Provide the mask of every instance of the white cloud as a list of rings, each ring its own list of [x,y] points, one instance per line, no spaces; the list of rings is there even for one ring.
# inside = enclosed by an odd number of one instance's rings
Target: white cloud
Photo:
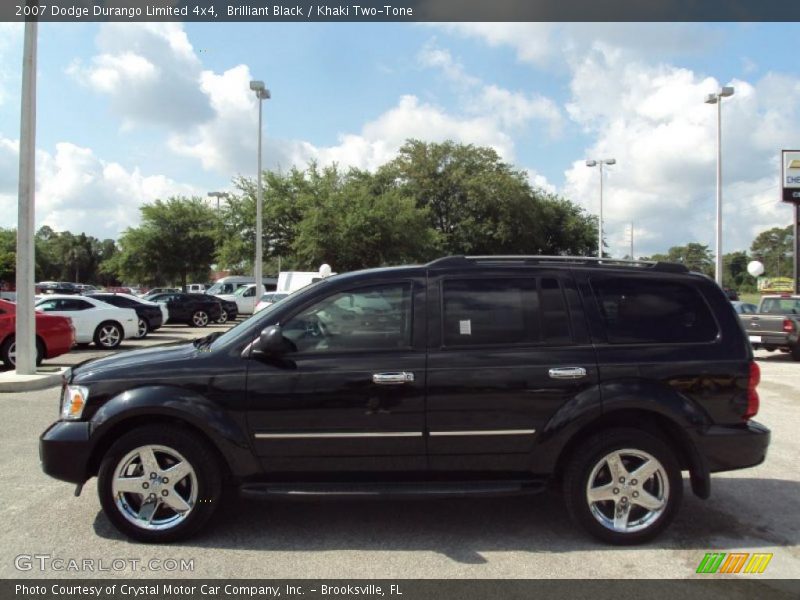
[[[69,230],[73,232],[84,232],[99,238],[117,238],[122,231],[139,223],[139,209],[142,204],[173,195],[195,195],[199,193],[194,187],[176,182],[162,175],[145,175],[137,168],[129,170],[117,163],[102,160],[89,149],[66,143],[58,143],[54,155],[44,151],[37,152],[36,222],[38,227],[46,224],[57,230]],[[16,185],[17,179],[18,141],[0,138],[0,227],[16,227],[17,203]],[[4,182],[12,182],[8,187]]]
[[[628,253],[624,229],[631,221],[635,223],[637,254],[648,254],[696,240],[714,247],[715,224],[716,107],[702,103],[705,94],[729,84],[736,88],[735,96],[724,100],[723,109],[723,252],[747,248],[758,230],[790,222],[790,211],[778,203],[777,155],[781,147],[799,138],[800,127],[795,125],[800,108],[800,79],[770,74],[756,82],[739,81],[721,82],[684,68],[640,61],[621,49],[599,45],[574,64],[568,113],[595,141],[586,151],[586,158],[616,158],[618,164],[606,169],[604,208],[607,238],[615,255]],[[598,207],[598,172],[577,159],[566,172],[565,194],[596,214]]]

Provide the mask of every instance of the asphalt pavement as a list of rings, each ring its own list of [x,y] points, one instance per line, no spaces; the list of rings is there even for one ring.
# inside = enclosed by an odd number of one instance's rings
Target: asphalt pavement
[[[4,451],[0,460],[0,577],[150,577],[253,578],[691,578],[706,552],[774,553],[765,573],[772,578],[800,577],[800,467],[800,363],[793,363],[786,355],[758,352],[762,369],[761,410],[757,419],[772,428],[772,444],[766,462],[758,467],[713,476],[711,499],[701,501],[692,495],[687,483],[683,507],[670,529],[654,542],[634,548],[609,547],[587,537],[570,522],[560,497],[554,493],[525,497],[396,501],[359,500],[249,501],[229,497],[212,526],[191,541],[162,546],[133,543],[119,535],[101,512],[94,479],[87,483],[80,497],[74,497],[72,485],[51,479],[40,471],[37,436],[58,416],[58,389],[0,395],[0,430]],[[213,325],[205,330],[169,325],[146,340],[126,342],[122,349],[197,337],[224,326]],[[102,353],[89,347],[47,362],[58,365],[72,365]],[[91,560],[94,570],[68,570],[72,558],[85,567]]]

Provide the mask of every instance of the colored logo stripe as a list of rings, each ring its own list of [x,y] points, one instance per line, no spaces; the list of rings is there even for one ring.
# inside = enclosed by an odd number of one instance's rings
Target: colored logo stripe
[[[745,568],[745,573],[763,573],[774,555],[771,553],[755,553],[757,554],[752,554],[750,560]]]
[[[773,556],[773,553],[732,553],[728,554],[724,553],[706,553],[697,568],[696,572],[702,574],[737,574],[742,572],[750,574],[759,574],[765,571]]]
[[[725,556],[725,553],[706,553],[703,559],[697,569],[697,573],[711,574],[716,573]]]
[[[730,553],[720,569],[720,573],[739,573],[744,565],[749,555],[748,553]]]

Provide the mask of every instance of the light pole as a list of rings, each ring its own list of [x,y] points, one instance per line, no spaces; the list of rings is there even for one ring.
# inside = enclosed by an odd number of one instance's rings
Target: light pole
[[[734,93],[734,87],[724,86],[718,92],[706,95],[705,104],[717,104],[717,159],[716,182],[716,231],[715,254],[715,279],[718,285],[722,286],[723,263],[722,254],[722,183],[721,130],[721,117],[722,97],[731,97]]]
[[[207,196],[212,198],[216,198],[216,209],[218,213],[220,206],[220,198],[228,198],[228,193],[224,192],[212,191],[213,192],[208,192]]]
[[[262,190],[262,112],[263,100],[271,98],[270,90],[266,89],[263,81],[254,80],[249,82],[250,89],[254,91],[258,100],[258,156],[257,160],[258,164],[256,208],[256,234],[254,276],[255,282],[256,302],[262,297],[263,280],[262,273],[263,254],[262,239],[263,235],[262,212],[263,199]]]
[[[606,159],[594,160],[592,159],[586,160],[586,167],[594,167],[599,166],[600,178],[600,204],[599,209],[598,238],[598,257],[603,258],[603,165],[615,165],[617,161],[613,158],[608,158]]]

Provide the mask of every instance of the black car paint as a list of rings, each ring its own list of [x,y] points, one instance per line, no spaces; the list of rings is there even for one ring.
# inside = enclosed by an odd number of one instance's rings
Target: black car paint
[[[210,320],[215,320],[219,319],[222,309],[219,299],[213,296],[202,294],[177,292],[173,293],[164,293],[146,297],[147,301],[158,302],[162,302],[168,307],[169,317],[167,323],[172,324],[178,323],[185,324],[191,323],[192,315],[197,311],[201,310],[207,313]]]
[[[71,371],[69,382],[90,387],[90,396],[82,422],[57,421],[41,437],[41,452],[46,473],[79,484],[95,474],[102,453],[117,436],[136,424],[157,419],[180,422],[206,436],[222,454],[235,481],[351,479],[370,475],[395,480],[545,477],[556,475],[574,444],[606,424],[651,424],[677,451],[683,468],[690,471],[695,494],[706,498],[710,492],[709,472],[752,466],[764,460],[770,432],[753,421],[742,422],[752,353],[732,308],[712,281],[704,276],[640,272],[608,267],[613,274],[686,280],[700,291],[717,317],[722,337],[708,344],[608,345],[591,288],[594,269],[563,267],[546,271],[562,282],[569,308],[574,344],[559,347],[446,349],[441,346],[440,280],[464,269],[408,267],[355,272],[326,279],[238,325],[220,340],[138,350],[85,363]],[[267,357],[253,348],[261,330],[279,323],[329,294],[379,282],[406,280],[414,288],[413,347],[355,356],[340,354]],[[296,431],[418,431],[424,432],[419,439],[388,438],[357,442],[350,440],[258,440],[257,433]],[[477,427],[490,429],[514,426],[537,430],[533,438],[476,444],[474,440],[431,438],[429,431]],[[370,382],[371,373],[386,370],[411,370],[419,375],[413,385],[379,389]],[[586,367],[588,377],[578,382],[555,382],[547,377],[548,367],[565,364]],[[508,267],[504,273],[525,274],[546,272],[537,267]],[[470,270],[469,277],[497,276],[498,268]]]
[[[144,319],[147,323],[150,331],[154,331],[160,328],[163,324],[163,315],[160,307],[150,304],[121,296],[111,293],[96,293],[90,295],[91,297],[121,308],[130,308],[134,309],[140,319]]]

